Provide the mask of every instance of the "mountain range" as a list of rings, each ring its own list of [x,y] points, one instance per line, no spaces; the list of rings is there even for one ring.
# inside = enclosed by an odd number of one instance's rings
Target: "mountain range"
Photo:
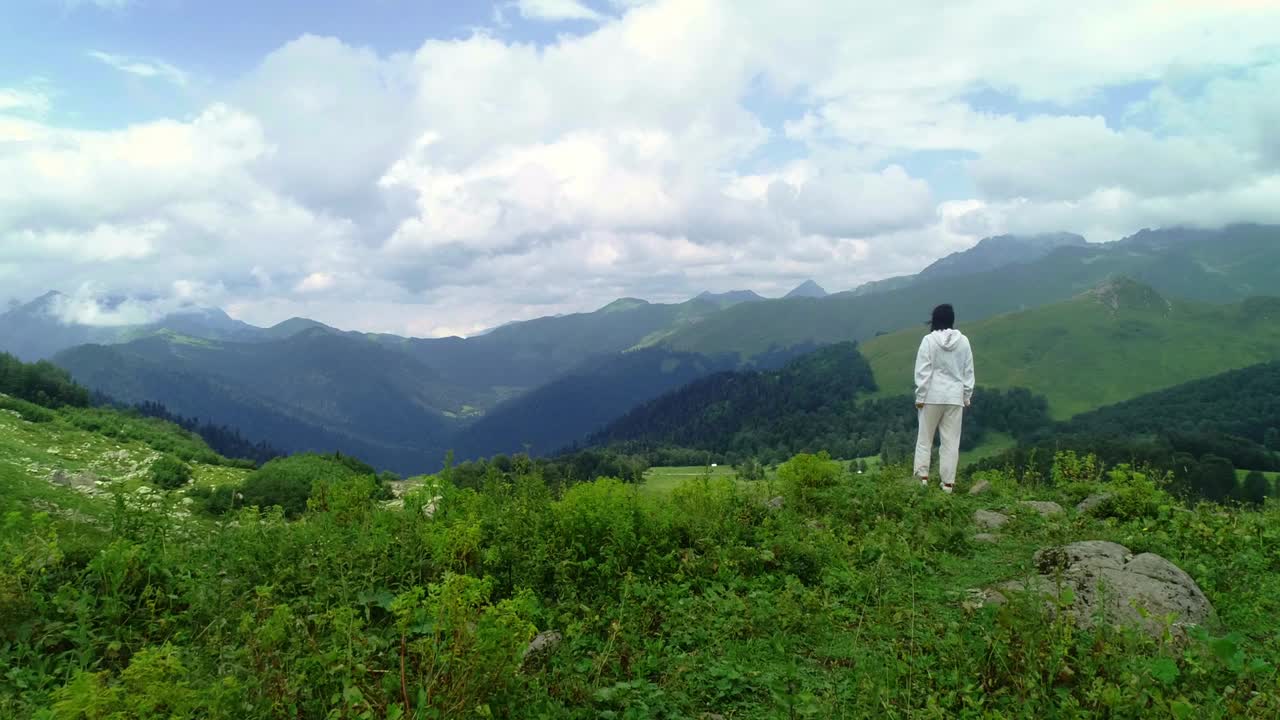
[[[714,372],[738,369],[774,370],[808,351],[833,343],[860,340],[883,389],[903,382],[892,375],[934,303],[952,302],[986,360],[983,381],[998,387],[1030,386],[1056,369],[1032,355],[1041,345],[1056,348],[1086,333],[1083,345],[1130,358],[1154,351],[1179,379],[1228,368],[1219,363],[1172,362],[1166,356],[1184,351],[1173,328],[1160,337],[1145,334],[1160,326],[1152,313],[1125,305],[1108,330],[1096,296],[1085,313],[1082,298],[1121,275],[1173,304],[1171,326],[1206,332],[1218,343],[1236,340],[1242,349],[1235,367],[1266,358],[1272,347],[1247,337],[1244,317],[1262,306],[1238,303],[1280,287],[1280,226],[1237,225],[1215,230],[1154,229],[1108,244],[1090,244],[1078,235],[998,236],[936,262],[918,274],[829,295],[813,282],[805,282],[784,298],[769,300],[749,292],[706,294],[676,305],[624,298],[593,312],[511,323],[472,337],[424,339],[338,330],[301,317],[262,329],[233,320],[220,311],[188,309],[145,325],[103,328],[63,323],[57,311],[59,296],[49,295],[0,315],[0,348],[28,359],[51,356],[85,385],[125,402],[160,401],[174,412],[237,427],[249,438],[265,440],[285,450],[335,449],[358,454],[378,465],[404,471],[434,470],[448,447],[464,458],[517,450],[529,443],[540,454],[577,443],[635,406]],[[1047,390],[1053,414],[1060,418],[1122,397],[1112,388],[1088,396]],[[1064,336],[1045,345],[1050,321],[1016,315],[1059,304]],[[1112,294],[1129,300],[1119,285]]]

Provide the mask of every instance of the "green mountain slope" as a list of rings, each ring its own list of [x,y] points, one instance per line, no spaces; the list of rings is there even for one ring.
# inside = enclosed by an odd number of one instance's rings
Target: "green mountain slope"
[[[664,447],[683,447],[722,453],[738,458],[753,457],[776,462],[796,452],[826,449],[839,457],[851,458],[882,454],[892,462],[901,461],[914,446],[916,414],[909,396],[865,400],[877,388],[871,366],[853,343],[842,343],[822,348],[795,360],[778,370],[721,372],[696,381],[635,408],[591,436],[587,443],[645,450]],[[965,449],[979,443],[986,429],[1024,433],[1048,424],[1044,402],[1024,391],[1005,393],[983,391],[975,396],[973,409],[966,415]]]
[[[1280,357],[1280,298],[1257,298],[1227,306],[1166,299],[1149,287],[1125,278],[1105,283],[1069,301],[959,325],[973,343],[979,384],[997,388],[1026,387],[1048,399],[1053,417],[1062,418],[1198,378]],[[915,354],[925,330],[921,327],[873,339],[862,346],[884,393],[911,392]]]
[[[1276,470],[1280,465],[1280,362],[1269,362],[1197,380],[1078,415],[1054,428],[1057,434],[1104,437],[1161,436],[1169,438],[1173,447],[1199,457],[1208,451],[1227,456],[1240,468]],[[1229,436],[1232,440],[1226,442],[1219,436]]]
[[[736,352],[746,357],[798,344],[861,340],[923,323],[934,304],[953,302],[965,323],[997,315],[1067,300],[1098,285],[1108,278],[1123,274],[1150,285],[1167,297],[1218,303],[1233,302],[1280,287],[1280,226],[1244,225],[1213,231],[1148,231],[1109,245],[1062,246],[1038,260],[987,272],[917,280],[904,287],[867,294],[843,293],[820,299],[794,299],[735,306],[695,326],[660,341],[672,349],[709,354]]]
[[[222,343],[161,334],[118,346],[81,346],[61,353],[54,359],[84,385],[124,402],[158,401],[174,412],[236,427],[250,437],[265,438],[285,451],[334,450],[363,455],[381,466],[403,471],[420,471],[435,464],[455,423],[441,411],[455,400],[436,382],[433,373],[410,356],[361,340],[314,329],[277,342]]]
[[[459,458],[487,457],[497,453],[523,452],[527,447],[535,456],[551,453],[586,440],[587,435],[639,404],[711,373],[737,367],[736,358],[709,358],[696,354],[672,352],[661,348],[650,348],[601,358],[578,367],[554,381],[499,406],[463,431],[452,443]]]

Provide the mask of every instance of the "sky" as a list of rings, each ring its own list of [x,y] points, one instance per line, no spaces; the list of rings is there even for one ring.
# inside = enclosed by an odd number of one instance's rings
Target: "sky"
[[[112,307],[156,316],[186,303],[218,307],[259,326],[303,315],[343,328],[421,336],[467,335],[508,321],[594,309],[622,296],[672,303],[706,290],[751,289],[775,297],[810,277],[832,291],[911,272],[993,234],[1071,231],[1105,243],[1147,227],[1280,220],[1280,0],[1079,0],[1069,3],[818,0],[363,0],[5,0],[0,23],[0,301],[28,300],[54,288],[70,295],[75,316],[115,323]],[[133,300],[84,312],[104,296]]]

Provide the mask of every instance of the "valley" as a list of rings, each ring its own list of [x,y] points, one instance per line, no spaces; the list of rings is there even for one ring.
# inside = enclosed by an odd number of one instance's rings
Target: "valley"
[[[626,298],[592,312],[508,324],[472,338],[419,339],[344,331],[298,317],[264,329],[239,323],[218,312],[184,312],[152,325],[102,330],[61,324],[45,311],[59,301],[50,295],[0,316],[0,346],[30,357],[52,343],[95,342],[60,349],[55,360],[93,390],[126,404],[157,402],[176,414],[228,426],[287,451],[342,450],[405,474],[439,468],[448,449],[462,459],[525,451],[546,454],[586,443],[591,435],[638,406],[719,371],[778,370],[797,357],[832,343],[858,340],[873,369],[879,399],[909,390],[907,373],[923,311],[942,299],[955,303],[983,358],[980,383],[992,389],[1026,388],[1048,399],[1051,417],[1059,420],[1165,387],[1276,357],[1276,341],[1262,294],[1278,284],[1276,228],[1239,224],[1216,231],[1149,230],[1109,245],[1089,244],[1071,234],[996,237],[933,264],[918,274],[833,294],[806,282],[782,299],[766,299],[752,293],[705,294],[683,303],[664,305]],[[1239,350],[1223,354],[1216,349],[1233,343]],[[45,346],[22,344],[40,337]]]

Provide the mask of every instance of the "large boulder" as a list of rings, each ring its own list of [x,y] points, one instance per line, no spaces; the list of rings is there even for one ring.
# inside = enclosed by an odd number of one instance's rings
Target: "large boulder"
[[[1076,512],[1083,514],[1089,514],[1112,499],[1113,494],[1108,492],[1094,494],[1089,496],[1076,505]]]
[[[548,630],[539,633],[533,638],[526,648],[523,654],[523,661],[527,663],[548,655],[556,649],[562,641],[562,634],[553,630]]]
[[[973,518],[975,525],[984,530],[993,530],[1001,528],[1009,522],[1009,517],[1003,514],[997,512],[980,509],[974,512]]]
[[[1124,546],[1104,541],[1084,541],[1040,550],[1034,555],[1033,562],[1039,575],[1027,581],[1009,581],[989,589],[983,594],[987,603],[1001,604],[1016,594],[1025,591],[1062,598],[1062,590],[1071,589],[1065,610],[1080,627],[1089,627],[1099,620],[1111,625],[1133,625],[1158,638],[1164,633],[1166,616],[1172,616],[1171,630],[1175,636],[1183,636],[1187,627],[1211,622],[1216,615],[1212,605],[1192,578],[1168,560],[1151,553],[1143,553],[1135,556]]]
[[[1048,517],[1061,514],[1065,511],[1058,503],[1050,501],[1032,501],[1028,500],[1018,502],[1019,506],[1032,510],[1036,512],[1043,517]]]

